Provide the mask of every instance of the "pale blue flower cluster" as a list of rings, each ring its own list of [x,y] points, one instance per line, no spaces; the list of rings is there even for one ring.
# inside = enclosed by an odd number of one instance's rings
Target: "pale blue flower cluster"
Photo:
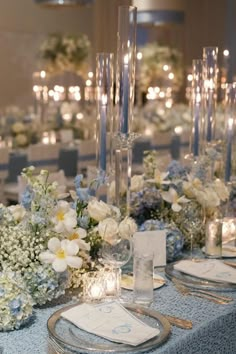
[[[4,271],[0,273],[0,331],[7,331],[11,330],[18,329],[28,321],[31,317],[33,313],[33,300],[30,295],[26,289],[21,277],[16,273],[12,273]]]
[[[67,282],[67,272],[62,273],[58,273],[53,270],[51,266],[47,264],[43,265],[36,263],[24,273],[24,280],[27,286],[27,290],[31,295],[35,304],[39,305],[43,305],[47,302],[59,297],[65,293]]]

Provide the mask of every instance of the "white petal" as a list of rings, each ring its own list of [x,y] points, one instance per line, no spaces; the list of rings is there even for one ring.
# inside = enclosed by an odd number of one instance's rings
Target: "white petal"
[[[88,251],[90,251],[90,244],[85,242],[84,240],[80,239],[76,240],[75,240],[79,246],[80,248],[80,249]]]
[[[51,252],[55,253],[60,249],[61,245],[61,243],[59,239],[55,237],[51,238],[48,242],[48,247]]]
[[[169,192],[162,192],[162,198],[166,201],[170,203],[172,203],[172,198]]]
[[[179,204],[175,203],[173,203],[172,206],[172,210],[176,212],[179,212],[182,208]]]
[[[177,200],[178,195],[175,189],[174,188],[170,188],[169,192],[172,198],[172,200],[173,202],[176,198]]]
[[[64,272],[67,268],[67,263],[65,259],[60,259],[56,258],[52,264],[53,269],[57,272]]]
[[[75,268],[79,269],[80,267],[81,269],[82,263],[83,263],[82,258],[73,256],[68,256],[67,258],[66,256],[66,261],[69,266]]]
[[[68,255],[69,256],[74,256],[78,253],[79,249],[78,243],[77,243],[73,240],[71,241],[70,241],[67,243],[66,252]]]
[[[87,235],[86,229],[85,231],[83,228],[78,228],[77,230],[76,228],[76,233],[78,233],[80,239],[82,239],[86,237]]]
[[[46,252],[42,252],[39,256],[39,258],[42,262],[47,263],[52,263],[55,259],[55,255],[53,254],[49,251],[44,251]]]
[[[64,226],[62,222],[56,222],[58,223],[54,226],[54,230],[58,233],[63,233],[65,231]]]
[[[64,240],[62,240],[61,243],[61,247],[66,253],[68,245],[70,241],[66,239]]]
[[[191,200],[188,199],[184,196],[183,196],[178,199],[178,203],[187,203]]]

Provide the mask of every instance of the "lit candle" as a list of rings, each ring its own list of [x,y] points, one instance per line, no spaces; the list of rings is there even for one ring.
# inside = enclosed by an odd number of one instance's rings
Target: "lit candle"
[[[107,269],[109,270],[104,270],[105,291],[107,296],[117,297],[119,295],[120,291],[120,278],[121,274],[119,269]]]
[[[106,136],[107,116],[107,96],[106,94],[102,94],[101,100],[100,113],[100,163],[99,161],[100,166],[100,170],[106,171]]]
[[[121,122],[121,132],[125,134],[127,134],[129,130],[129,57],[127,53],[124,57],[123,74],[123,95],[122,106],[122,110],[121,115],[122,113]]]
[[[200,118],[201,100],[201,96],[198,92],[196,95],[196,101],[194,105],[193,104],[193,109],[194,127],[194,133],[193,150],[193,154],[194,156],[198,156],[199,154],[199,128]]]
[[[225,180],[226,182],[230,181],[231,171],[231,167],[232,149],[233,131],[233,118],[229,118],[228,121],[227,127],[226,146],[226,157],[225,176]]]
[[[96,301],[100,300],[105,297],[105,285],[103,276],[102,272],[97,271],[99,272],[90,272],[83,274],[83,297],[84,301],[93,302],[91,301]]]
[[[91,300],[92,299],[100,299],[101,295],[101,286],[98,285],[100,284],[93,284],[90,289]]]

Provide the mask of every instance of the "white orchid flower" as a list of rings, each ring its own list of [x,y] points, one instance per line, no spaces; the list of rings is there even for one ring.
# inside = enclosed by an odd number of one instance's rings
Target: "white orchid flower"
[[[70,233],[67,235],[67,239],[72,241],[73,240],[79,245],[80,249],[87,251],[91,250],[90,249],[90,244],[86,242],[83,240],[87,235],[87,233],[85,229],[81,228],[76,228],[78,229],[75,229]]]
[[[174,188],[170,188],[167,192],[162,192],[162,198],[166,201],[171,204],[171,207],[173,211],[178,212],[182,209],[181,204],[183,204],[188,202],[191,201],[184,196],[179,197],[179,196],[175,189]]]
[[[42,262],[52,264],[53,269],[57,272],[64,272],[67,268],[69,266],[73,268],[77,268],[77,269],[81,268],[83,262],[81,257],[76,256],[79,251],[79,246],[75,241],[65,240],[60,241],[58,238],[54,237],[49,240],[48,245],[48,250],[40,254],[39,257]]]
[[[52,221],[54,225],[54,230],[59,233],[68,233],[70,232],[76,227],[77,223],[76,211],[75,210],[71,208],[69,203],[65,201],[59,201],[57,207],[55,208],[55,212]]]
[[[146,181],[149,182],[151,182],[156,184],[160,186],[163,185],[169,185],[170,183],[170,181],[166,180],[167,176],[168,178],[169,172],[162,172],[158,169],[156,169],[154,175],[154,179],[150,179]]]

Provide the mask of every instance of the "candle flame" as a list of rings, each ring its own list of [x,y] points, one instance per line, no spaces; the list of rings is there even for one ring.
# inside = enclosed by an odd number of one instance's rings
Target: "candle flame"
[[[127,53],[124,57],[124,64],[127,65],[128,65],[129,61],[129,56]]]
[[[103,105],[107,105],[107,100],[108,102],[107,95],[106,94],[102,94],[101,100],[102,104]]]
[[[231,131],[233,127],[233,120],[234,122],[233,118],[229,118],[228,121],[228,127]]]

